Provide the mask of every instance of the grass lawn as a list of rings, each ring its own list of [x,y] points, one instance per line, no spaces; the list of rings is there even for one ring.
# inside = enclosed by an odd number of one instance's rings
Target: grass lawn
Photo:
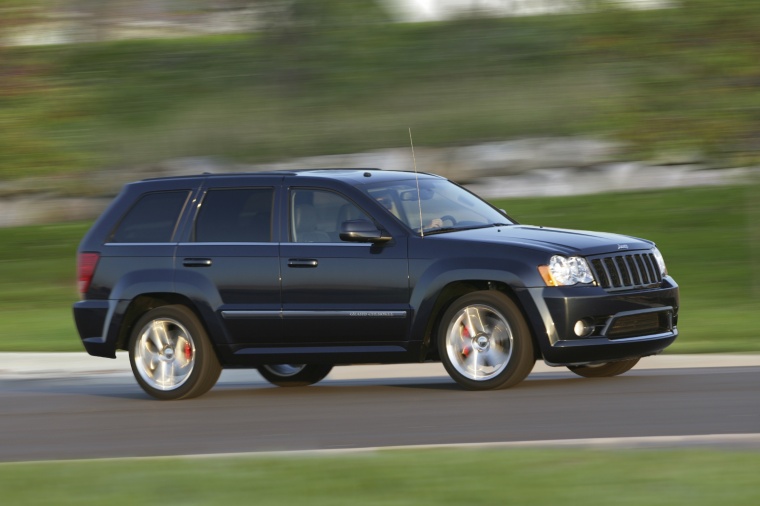
[[[409,125],[416,131],[420,146],[447,146],[530,136],[600,135],[625,142],[632,159],[699,153],[718,165],[743,166],[760,161],[757,138],[760,95],[758,64],[760,10],[752,0],[679,0],[673,9],[634,11],[598,8],[570,15],[469,18],[437,23],[387,23],[373,15],[377,2],[329,2],[349,8],[332,16],[330,8],[303,10],[328,17],[294,20],[299,29],[289,32],[288,23],[245,34],[0,49],[0,180],[40,175],[66,175],[104,167],[129,167],[178,157],[211,155],[246,162],[260,162],[323,154],[348,153],[406,145]],[[30,0],[1,0],[22,6]]]
[[[112,506],[138,504],[242,504],[271,505],[294,504],[325,505],[531,505],[666,505],[711,506],[722,504],[754,506],[760,502],[760,487],[756,484],[760,465],[759,452],[709,451],[688,449],[611,451],[585,450],[480,450],[381,451],[333,456],[250,456],[190,459],[177,458],[0,464],[0,483],[5,504],[108,504]]]
[[[760,343],[755,322],[760,300],[760,236],[755,224],[760,221],[760,186],[692,188],[648,192],[548,198],[532,198],[501,200],[494,202],[521,222],[539,225],[616,232],[655,240],[665,256],[669,270],[681,286],[680,337],[668,351],[682,353],[760,351]],[[82,351],[71,316],[71,305],[77,298],[75,278],[75,250],[89,223],[67,224],[0,230],[0,351]]]
[[[90,223],[75,223],[44,226],[0,229],[0,328],[0,351],[78,351],[83,349],[76,336],[70,305],[78,299],[76,284],[76,248]]]

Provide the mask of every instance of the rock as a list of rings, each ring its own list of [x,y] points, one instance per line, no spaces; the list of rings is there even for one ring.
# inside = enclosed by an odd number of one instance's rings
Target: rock
[[[576,138],[569,139],[539,138],[486,143],[472,146],[435,148],[415,147],[416,166],[418,171],[438,174],[461,183],[467,183],[469,188],[485,198],[570,195],[704,185],[737,184],[760,177],[760,168],[709,169],[697,163],[662,166],[644,163],[618,161],[622,148],[620,144],[592,139]],[[6,227],[95,218],[126,183],[146,178],[211,173],[252,171],[291,170],[309,168],[374,168],[414,171],[414,163],[410,146],[358,153],[308,157],[254,165],[235,164],[209,157],[186,157],[133,167],[115,168],[67,177],[26,179],[0,182],[0,227]]]

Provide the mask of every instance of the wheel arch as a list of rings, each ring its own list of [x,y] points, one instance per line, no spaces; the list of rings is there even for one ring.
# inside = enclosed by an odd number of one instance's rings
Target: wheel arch
[[[512,300],[519,310],[527,325],[534,348],[535,359],[541,358],[540,345],[522,301],[518,296],[516,290],[507,282],[488,279],[464,279],[451,282],[444,286],[438,294],[432,307],[431,316],[428,320],[425,329],[422,347],[426,354],[425,359],[439,359],[439,354],[436,337],[443,317],[448,308],[458,299],[464,295],[479,291],[497,291]]]
[[[207,324],[202,314],[190,298],[180,294],[168,292],[159,292],[141,294],[132,299],[123,314],[116,339],[116,349],[123,350],[127,350],[129,344],[129,340],[135,324],[141,316],[151,310],[162,306],[175,305],[181,305],[186,307],[193,312],[200,322],[209,337],[213,347],[215,348],[215,341],[212,337]]]

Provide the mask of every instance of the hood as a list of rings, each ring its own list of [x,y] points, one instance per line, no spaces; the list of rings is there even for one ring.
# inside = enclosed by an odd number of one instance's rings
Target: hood
[[[651,241],[623,235],[610,233],[552,228],[524,225],[510,225],[512,226],[495,227],[454,232],[439,235],[434,237],[444,237],[456,240],[485,242],[497,244],[507,244],[515,246],[541,250],[551,254],[576,255],[585,256],[617,252],[625,250],[646,250],[651,249],[653,245]]]

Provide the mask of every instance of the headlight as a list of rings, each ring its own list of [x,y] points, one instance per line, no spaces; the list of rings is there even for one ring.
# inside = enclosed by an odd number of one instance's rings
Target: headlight
[[[546,284],[550,286],[567,286],[571,285],[592,283],[594,279],[587,262],[583,257],[567,257],[556,255],[551,257],[548,265],[539,266],[539,271]]]
[[[662,277],[667,276],[667,270],[664,259],[661,253],[655,246],[652,251],[653,255],[654,255],[660,270]]]

